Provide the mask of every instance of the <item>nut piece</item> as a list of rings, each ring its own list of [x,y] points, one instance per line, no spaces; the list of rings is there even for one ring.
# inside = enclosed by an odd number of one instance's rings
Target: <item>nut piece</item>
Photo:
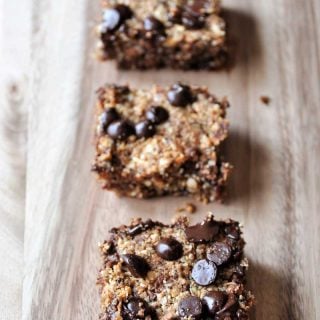
[[[177,209],[177,212],[187,212],[191,214],[196,212],[197,210],[197,208],[195,204],[191,203],[188,203],[183,206]]]
[[[150,269],[149,265],[145,259],[137,255],[133,254],[125,254],[121,256],[124,262],[133,276],[138,277],[144,278],[147,274]]]

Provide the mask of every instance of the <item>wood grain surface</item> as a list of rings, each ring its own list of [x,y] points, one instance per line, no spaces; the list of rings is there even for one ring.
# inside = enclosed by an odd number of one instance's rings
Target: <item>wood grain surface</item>
[[[228,72],[174,72],[167,70],[156,72],[118,72],[113,63],[97,63],[92,57],[95,41],[92,29],[99,17],[99,1],[77,0],[34,0],[32,11],[32,62],[28,140],[28,151],[25,242],[25,268],[23,298],[23,320],[47,319],[62,320],[98,319],[99,301],[95,280],[100,264],[97,243],[105,238],[110,227],[126,222],[133,215],[169,221],[178,207],[191,199],[167,198],[148,201],[120,199],[112,194],[101,190],[90,170],[90,164],[93,158],[93,109],[96,89],[105,82],[127,83],[147,88],[154,83],[165,85],[179,80],[208,86],[219,96],[228,96],[232,106],[229,112],[231,123],[230,138],[226,144],[226,154],[235,167],[226,204],[199,205],[199,212],[191,217],[198,221],[208,210],[212,211],[220,218],[232,217],[243,222],[247,246],[246,251],[251,263],[248,285],[256,295],[257,303],[251,318],[259,320],[282,319],[320,319],[320,228],[319,209],[320,107],[320,56],[320,1],[278,0],[261,1],[251,0],[225,0],[224,5],[237,58],[235,69]],[[262,95],[270,96],[271,102],[268,107],[259,101]]]
[[[26,161],[27,115],[25,100],[28,84],[29,40],[31,21],[29,13],[30,1],[10,0],[12,1],[0,1],[0,110],[0,182],[0,288],[0,319],[11,320],[21,319],[23,268],[23,248],[25,205]]]

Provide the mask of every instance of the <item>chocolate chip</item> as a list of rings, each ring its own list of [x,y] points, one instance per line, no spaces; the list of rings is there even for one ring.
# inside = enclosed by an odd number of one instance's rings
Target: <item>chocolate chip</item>
[[[227,244],[222,242],[215,242],[207,248],[207,252],[206,255],[208,260],[213,261],[217,266],[221,265],[229,260],[231,256],[232,251],[231,247]]]
[[[111,33],[115,31],[120,27],[121,23],[120,13],[115,9],[106,9],[103,14],[103,21],[102,23],[103,33]]]
[[[164,108],[160,106],[152,106],[146,113],[146,118],[152,122],[156,124],[160,124],[168,120],[169,116],[169,115],[168,111]]]
[[[124,21],[128,19],[132,18],[133,14],[133,13],[130,7],[126,5],[122,4],[120,4],[116,6],[116,10],[120,13],[121,19]]]
[[[120,117],[118,113],[115,108],[109,108],[102,113],[100,117],[100,121],[102,128],[104,132],[107,132],[108,126],[113,122],[119,119]]]
[[[197,261],[192,270],[192,274],[191,275],[195,282],[198,284],[202,286],[206,286],[211,284],[215,281],[217,274],[217,268],[215,264],[212,262],[204,259],[202,260]]]
[[[202,310],[203,308],[201,300],[198,297],[194,296],[189,296],[184,298],[179,302],[178,306],[178,310],[179,316],[184,318],[201,319],[202,315]]]
[[[182,20],[182,24],[188,29],[199,29],[203,28],[205,24],[205,20],[203,16],[191,11],[186,11],[183,13]]]
[[[151,311],[146,301],[141,298],[136,297],[132,297],[123,305],[122,316],[125,320],[144,319],[146,318],[146,316],[150,315]]]
[[[183,248],[180,242],[179,242],[175,239],[171,237],[172,238],[162,238],[156,246],[156,253],[163,259],[171,261],[179,259],[182,256],[183,252]]]
[[[193,102],[193,99],[191,91],[189,86],[184,85],[180,84],[174,84],[170,89],[168,92],[167,96],[170,103],[174,106],[184,107]]]
[[[152,16],[148,16],[144,21],[144,29],[147,31],[154,31],[159,33],[163,33],[165,29],[165,27],[163,23],[159,20]]]
[[[228,237],[234,240],[238,240],[240,237],[240,232],[239,228],[235,225],[227,225],[229,226],[225,227],[225,230],[224,230],[227,236]]]
[[[225,304],[227,299],[227,295],[224,293],[220,291],[210,291],[203,297],[203,301],[205,308],[206,313],[210,316],[215,316],[216,312],[220,311],[223,307]]]
[[[147,274],[150,269],[149,265],[145,259],[137,255],[133,254],[125,254],[121,256],[121,257],[126,265],[133,276],[138,277],[144,278]]]
[[[139,122],[135,126],[135,132],[137,137],[142,138],[148,138],[152,136],[156,133],[156,129],[154,124],[151,122],[147,120]]]
[[[198,243],[203,243],[213,241],[215,237],[219,232],[219,225],[215,222],[212,220],[208,220],[201,223],[202,224],[197,224],[193,226],[187,227],[185,231],[188,241]]]
[[[113,139],[123,140],[127,138],[131,135],[134,134],[134,129],[129,122],[128,122],[124,120],[121,120],[113,122],[108,126],[107,130],[107,134]]]
[[[103,14],[103,21],[102,23],[103,33],[112,33],[119,29],[119,28],[124,22],[126,20],[132,17],[132,13],[131,9],[127,6],[123,5],[118,5],[118,6],[114,8],[106,9]]]

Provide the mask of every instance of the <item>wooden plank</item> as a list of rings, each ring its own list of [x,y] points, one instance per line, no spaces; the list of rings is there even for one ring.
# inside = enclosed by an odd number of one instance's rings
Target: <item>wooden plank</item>
[[[25,256],[26,268],[23,301],[23,319],[97,319],[99,300],[94,281],[100,264],[96,244],[105,238],[109,228],[137,215],[168,221],[177,207],[188,200],[171,198],[146,201],[119,199],[110,193],[101,191],[89,169],[93,154],[92,139],[94,90],[106,81],[132,84],[147,87],[153,83],[166,84],[181,80],[207,85],[220,96],[228,95],[232,104],[229,115],[232,125],[230,138],[226,146],[226,152],[236,167],[230,187],[230,196],[227,205],[200,206],[200,213],[192,217],[197,221],[207,211],[212,210],[221,218],[231,217],[244,223],[247,242],[247,253],[251,262],[249,285],[256,294],[258,303],[253,314],[254,319],[315,319],[320,316],[320,308],[317,302],[320,284],[319,275],[320,245],[317,191],[320,187],[317,166],[320,153],[318,134],[319,130],[319,28],[320,3],[314,0],[307,3],[296,0],[272,0],[259,3],[253,0],[236,1],[226,0],[225,5],[233,37],[237,44],[238,59],[236,67],[230,72],[206,73],[160,71],[156,72],[118,72],[111,63],[99,64],[91,59],[94,43],[92,28],[99,15],[98,4],[83,0],[62,1],[36,0],[33,7],[32,70],[29,124],[28,155],[27,206],[25,237]],[[272,98],[270,106],[263,105],[260,101],[261,94]]]
[[[0,319],[15,320],[21,318],[23,268],[23,248],[24,226],[25,200],[26,152],[27,124],[27,113],[25,99],[27,88],[27,77],[29,57],[29,38],[31,22],[30,17],[30,1],[18,1],[14,0],[1,2],[0,19],[0,71],[0,157],[1,161],[0,176],[0,262],[0,281],[2,290],[0,292]]]

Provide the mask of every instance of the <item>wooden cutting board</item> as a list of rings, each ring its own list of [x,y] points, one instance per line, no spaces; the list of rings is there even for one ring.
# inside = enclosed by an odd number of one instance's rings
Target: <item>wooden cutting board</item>
[[[83,320],[96,319],[99,311],[99,298],[95,283],[100,261],[96,243],[105,239],[111,227],[126,222],[133,216],[149,217],[169,222],[177,208],[190,200],[183,198],[166,198],[145,201],[120,198],[101,190],[89,168],[93,157],[93,109],[96,89],[105,82],[127,83],[147,88],[153,84],[167,85],[179,80],[207,86],[220,97],[228,95],[232,106],[229,112],[231,127],[230,137],[226,145],[227,157],[235,166],[226,204],[199,205],[197,214],[192,215],[192,221],[199,221],[207,211],[213,211],[219,219],[230,217],[241,221],[245,225],[246,252],[250,260],[249,286],[256,295],[257,304],[252,317],[258,320],[283,319],[320,319],[320,225],[319,212],[320,106],[320,57],[320,2],[316,0],[305,1],[293,0],[225,0],[224,4],[237,54],[237,65],[232,71],[215,73],[203,72],[156,71],[146,72],[118,72],[113,63],[98,63],[92,57],[95,41],[93,27],[99,19],[99,1],[79,0],[34,0],[32,20],[32,65],[29,118],[25,248],[25,265],[23,303],[23,319]],[[259,100],[262,95],[270,96],[271,102],[268,107]]]

